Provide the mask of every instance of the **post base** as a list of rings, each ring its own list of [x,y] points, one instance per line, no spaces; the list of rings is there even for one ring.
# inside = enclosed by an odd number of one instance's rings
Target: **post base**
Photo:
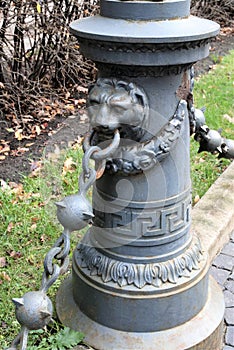
[[[154,332],[126,332],[113,329],[104,326],[93,321],[80,311],[73,298],[72,287],[72,279],[69,278],[63,282],[58,291],[56,301],[57,314],[61,322],[72,329],[82,331],[85,335],[85,342],[94,348],[100,350],[109,350],[110,348],[114,350],[202,350],[207,349],[218,350],[222,350],[223,326],[223,319],[225,306],[222,292],[214,279],[210,277],[209,283],[208,298],[204,308],[193,318],[187,322],[179,326],[166,330]]]

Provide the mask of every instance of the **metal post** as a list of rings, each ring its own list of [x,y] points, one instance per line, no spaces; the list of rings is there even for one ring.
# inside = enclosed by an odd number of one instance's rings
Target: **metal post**
[[[80,20],[71,24],[71,31],[78,39],[81,52],[87,57],[95,61],[99,71],[99,77],[95,85],[90,88],[88,99],[88,107],[91,129],[85,140],[84,147],[86,151],[93,145],[105,149],[117,129],[120,133],[120,146],[108,156],[104,173],[96,182],[93,192],[94,223],[74,252],[72,277],[63,283],[57,295],[57,311],[62,323],[85,333],[87,343],[96,349],[143,350],[221,349],[224,303],[222,294],[215,282],[208,275],[207,257],[198,240],[190,230],[191,191],[189,161],[189,134],[191,126],[192,64],[208,55],[210,39],[219,32],[219,26],[211,21],[190,16],[190,2],[186,0],[140,1],[101,0],[100,15]]]

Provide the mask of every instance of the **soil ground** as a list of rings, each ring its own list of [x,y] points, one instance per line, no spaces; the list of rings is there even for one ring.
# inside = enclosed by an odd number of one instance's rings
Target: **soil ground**
[[[13,156],[11,155],[0,161],[0,179],[12,181],[16,182],[20,182],[22,175],[26,175],[31,172],[33,163],[44,155],[55,150],[67,147],[71,141],[75,141],[79,137],[83,136],[88,129],[88,120],[82,110],[80,114],[66,118],[60,116],[49,123],[49,132],[42,133],[34,139],[34,144],[30,146],[29,150],[22,154]],[[195,72],[195,76],[201,75],[209,71],[213,66],[221,61],[223,56],[227,54],[230,50],[234,49],[234,29],[227,28],[223,28],[221,34],[210,44],[210,53],[209,57],[199,62],[194,65]],[[0,120],[0,140],[4,140],[8,142],[12,149],[16,149],[19,147],[25,147],[28,141],[15,139],[12,134],[6,132],[6,128],[11,127],[6,120]]]

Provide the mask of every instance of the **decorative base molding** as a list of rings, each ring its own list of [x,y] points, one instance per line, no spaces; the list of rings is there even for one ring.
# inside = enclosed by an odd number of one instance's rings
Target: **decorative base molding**
[[[155,287],[159,287],[165,283],[171,283],[176,284],[181,277],[187,277],[189,278],[192,271],[200,269],[199,263],[202,257],[202,251],[199,239],[196,236],[192,244],[184,253],[173,259],[162,262],[143,264],[132,263],[130,262],[119,261],[106,256],[92,246],[80,243],[77,248],[78,252],[75,256],[76,260],[80,260],[81,268],[87,268],[90,272],[90,276],[99,276],[104,283],[115,282],[121,287],[128,285],[133,285],[138,288],[141,289],[147,285],[151,285]]]

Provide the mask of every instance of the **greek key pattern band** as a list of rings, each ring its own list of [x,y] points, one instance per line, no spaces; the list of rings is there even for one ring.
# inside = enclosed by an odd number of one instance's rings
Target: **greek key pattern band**
[[[185,227],[189,224],[189,215],[191,203],[190,202],[190,197],[189,197],[180,202],[167,207],[154,209],[150,208],[137,209],[126,207],[122,210],[110,212],[110,207],[102,208],[105,210],[99,211],[95,211],[95,220],[94,225],[104,228],[111,228],[113,233],[135,237],[139,235],[143,237],[150,237],[159,236],[172,233]]]

